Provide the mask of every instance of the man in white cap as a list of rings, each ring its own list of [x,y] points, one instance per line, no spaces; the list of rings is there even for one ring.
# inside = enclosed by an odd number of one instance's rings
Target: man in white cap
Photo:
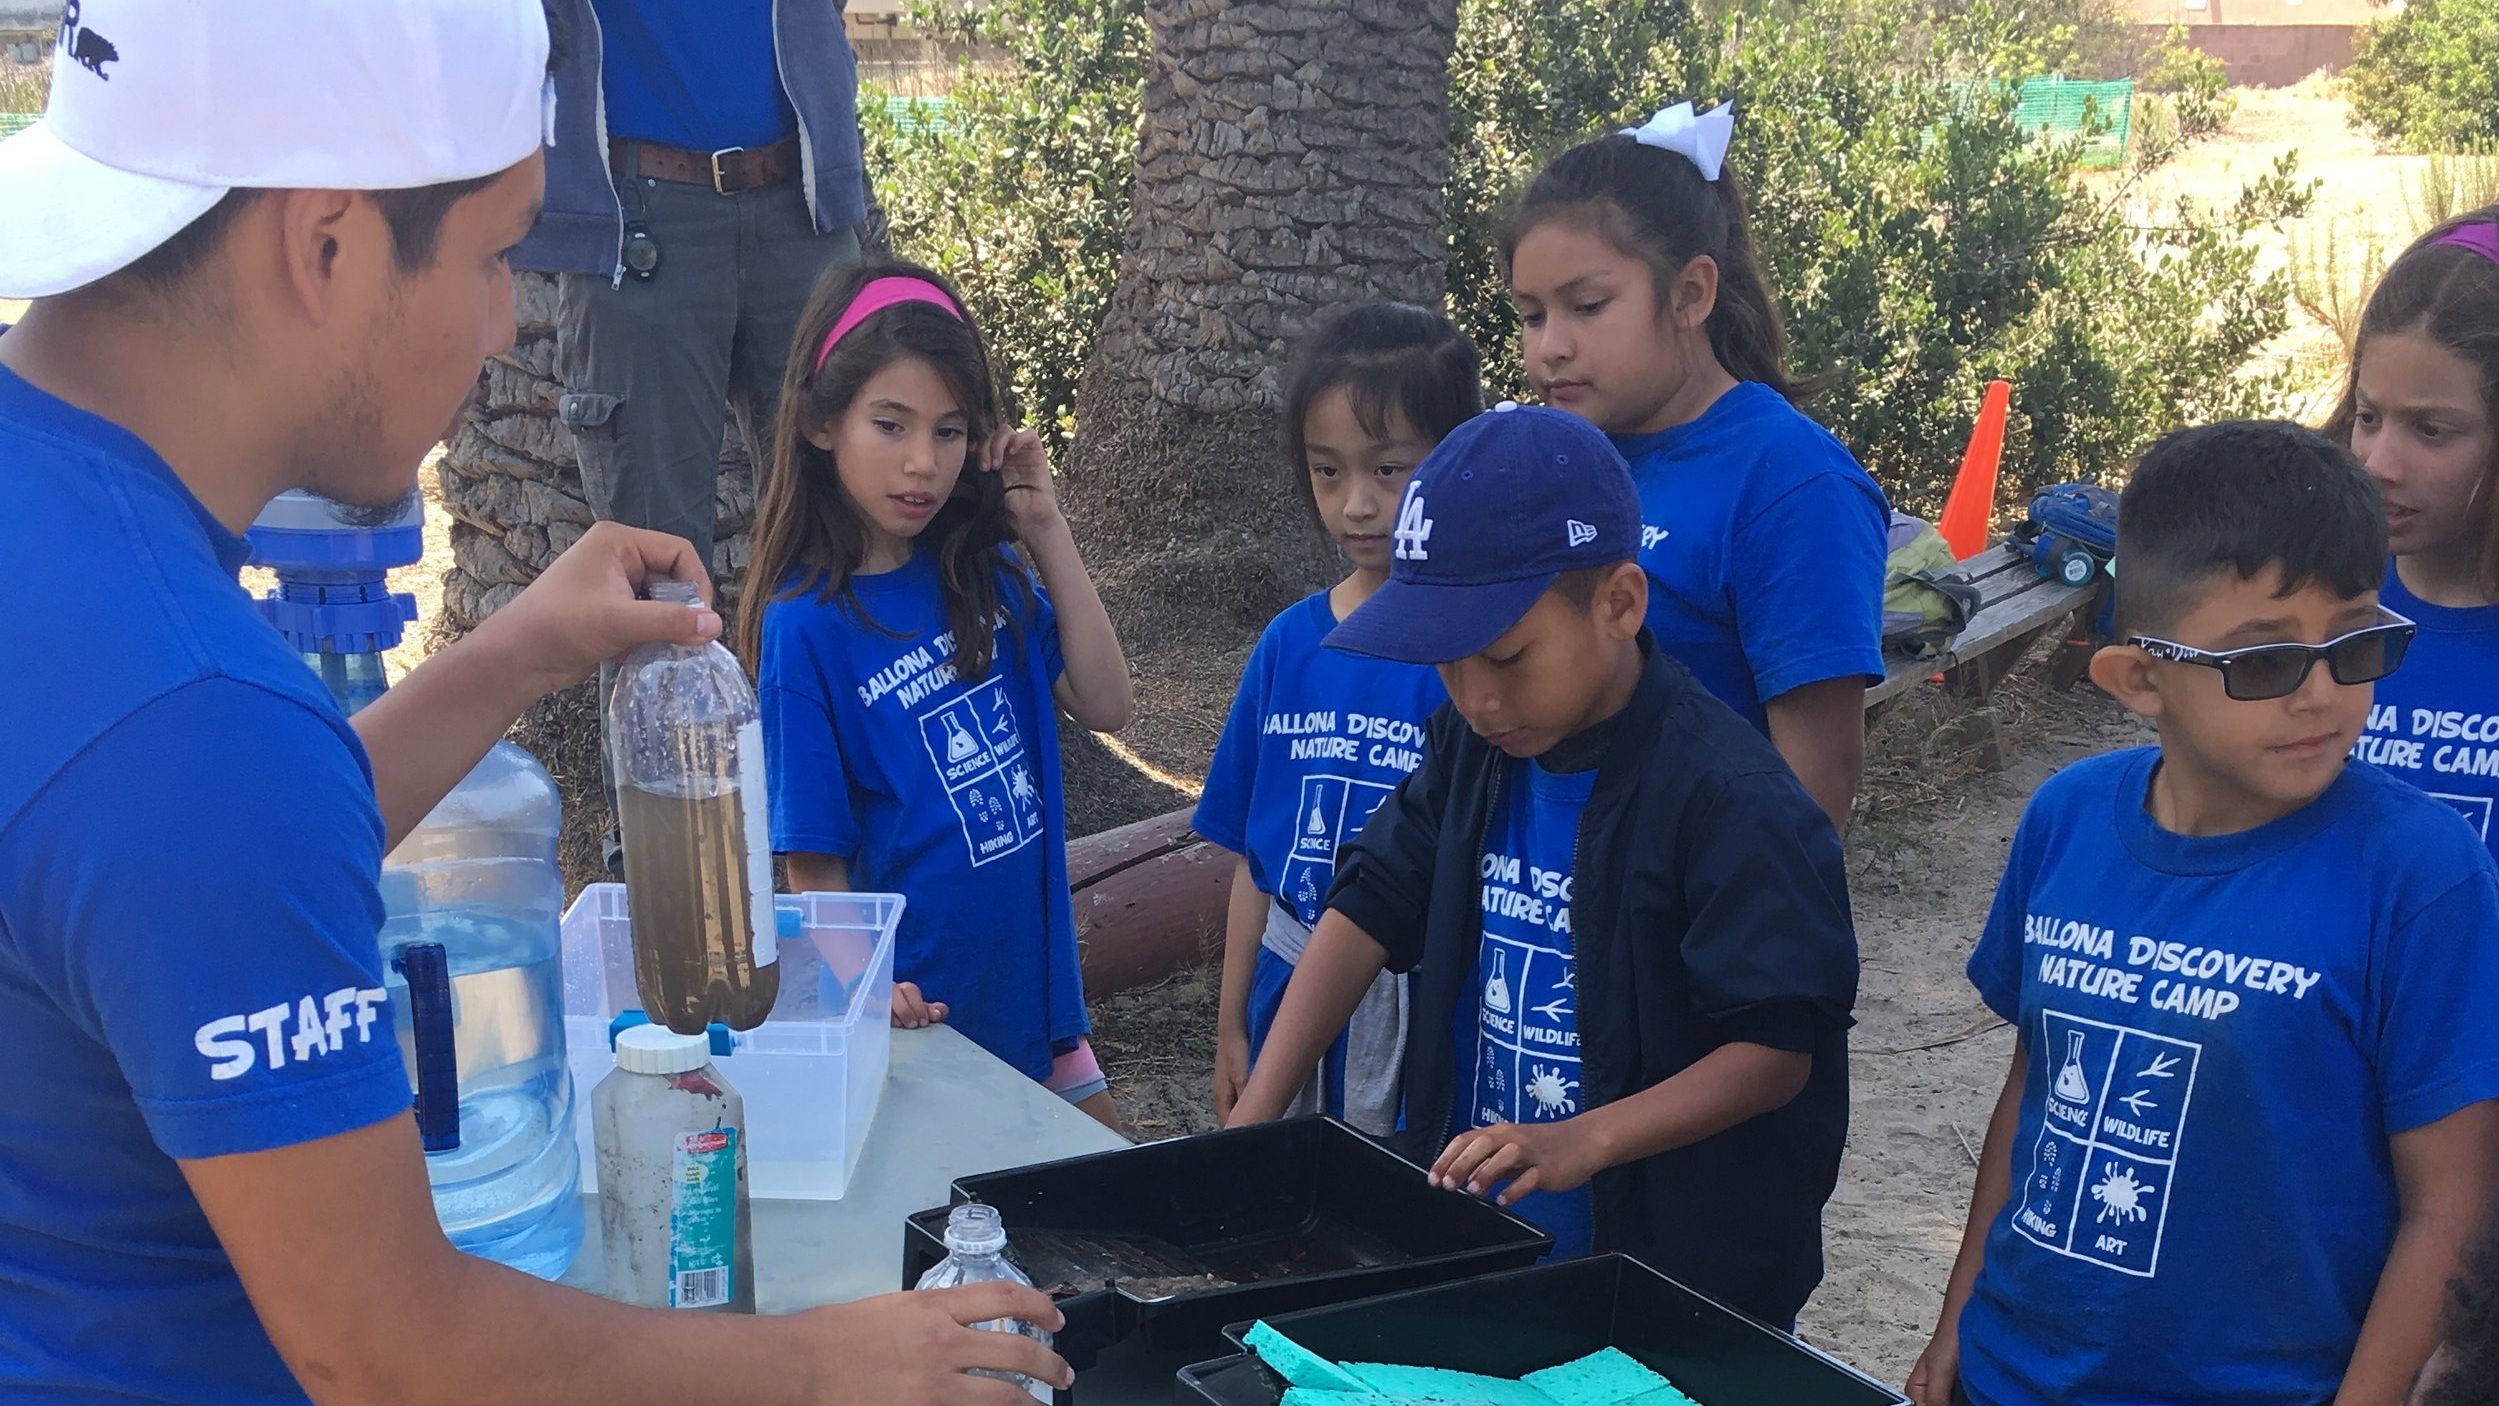
[[[718,617],[634,598],[646,580],[704,575],[682,540],[603,524],[496,616],[349,722],[236,587],[245,528],[277,492],[302,487],[350,505],[394,504],[514,324],[505,254],[530,229],[540,201],[548,34],[536,0],[70,0],[45,122],[0,146],[0,296],[38,300],[0,344],[0,559],[20,586],[0,634],[0,1072],[0,1399],[58,1402],[855,1402],[1017,1402],[1020,1391],[971,1367],[1067,1381],[1065,1365],[1025,1338],[966,1326],[1007,1315],[1057,1323],[1040,1295],[1002,1287],[891,1297],[768,1320],[630,1310],[457,1253],[438,1230],[382,987],[380,859],[530,703],[643,641],[710,639]]]

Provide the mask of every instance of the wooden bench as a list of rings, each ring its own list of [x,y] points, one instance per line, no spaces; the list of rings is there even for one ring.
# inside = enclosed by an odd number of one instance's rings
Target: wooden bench
[[[1999,543],[1959,563],[1958,574],[1979,588],[1980,604],[1963,631],[1952,639],[1942,654],[1928,659],[1893,659],[1884,680],[1868,689],[1865,701],[1869,723],[1889,704],[1917,684],[1940,675],[1953,696],[1977,701],[1978,706],[1952,725],[1962,744],[1976,751],[1989,769],[2001,768],[2003,757],[1996,710],[1987,702],[1995,686],[2043,632],[2060,627],[2096,602],[2102,579],[2077,587],[2041,576],[2029,558],[2008,543]],[[2060,662],[2054,682],[2063,688],[2079,677],[2079,666]]]

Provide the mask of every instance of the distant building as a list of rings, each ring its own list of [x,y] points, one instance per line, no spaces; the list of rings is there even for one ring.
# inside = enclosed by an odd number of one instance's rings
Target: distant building
[[[2351,59],[2357,29],[2402,7],[2402,0],[2380,3],[2369,0],[2128,0],[2128,7],[2137,25],[2152,32],[2183,25],[2193,46],[2222,60],[2234,84],[2281,86],[2295,83],[2318,71],[2339,69]]]
[[[36,63],[47,57],[56,42],[62,7],[58,0],[41,4],[0,4],[0,58],[23,63]]]

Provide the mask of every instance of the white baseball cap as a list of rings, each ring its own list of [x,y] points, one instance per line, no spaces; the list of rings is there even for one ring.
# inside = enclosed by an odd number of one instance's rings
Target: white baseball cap
[[[235,188],[402,189],[470,179],[505,170],[545,144],[552,120],[548,33],[541,0],[66,0],[47,110],[39,123],[0,143],[0,298],[36,298],[73,290],[126,267],[173,236]]]

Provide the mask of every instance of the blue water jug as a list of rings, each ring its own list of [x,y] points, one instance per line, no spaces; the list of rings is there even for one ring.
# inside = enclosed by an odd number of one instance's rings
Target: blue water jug
[[[417,1120],[438,1218],[455,1247],[544,1278],[559,1278],[576,1256],[583,1236],[574,1101],[564,1042],[558,936],[564,889],[557,854],[561,810],[552,778],[526,751],[502,742],[386,857],[380,881],[386,915],[380,941],[395,1022],[415,1092]],[[388,591],[386,572],[422,558],[422,507],[412,500],[396,518],[378,526],[359,526],[328,501],[293,491],[277,498],[250,531],[254,562],[278,573],[279,589],[261,602],[262,611],[320,675],[350,714],[379,697],[386,686],[382,655],[397,645],[413,612],[413,598]]]

